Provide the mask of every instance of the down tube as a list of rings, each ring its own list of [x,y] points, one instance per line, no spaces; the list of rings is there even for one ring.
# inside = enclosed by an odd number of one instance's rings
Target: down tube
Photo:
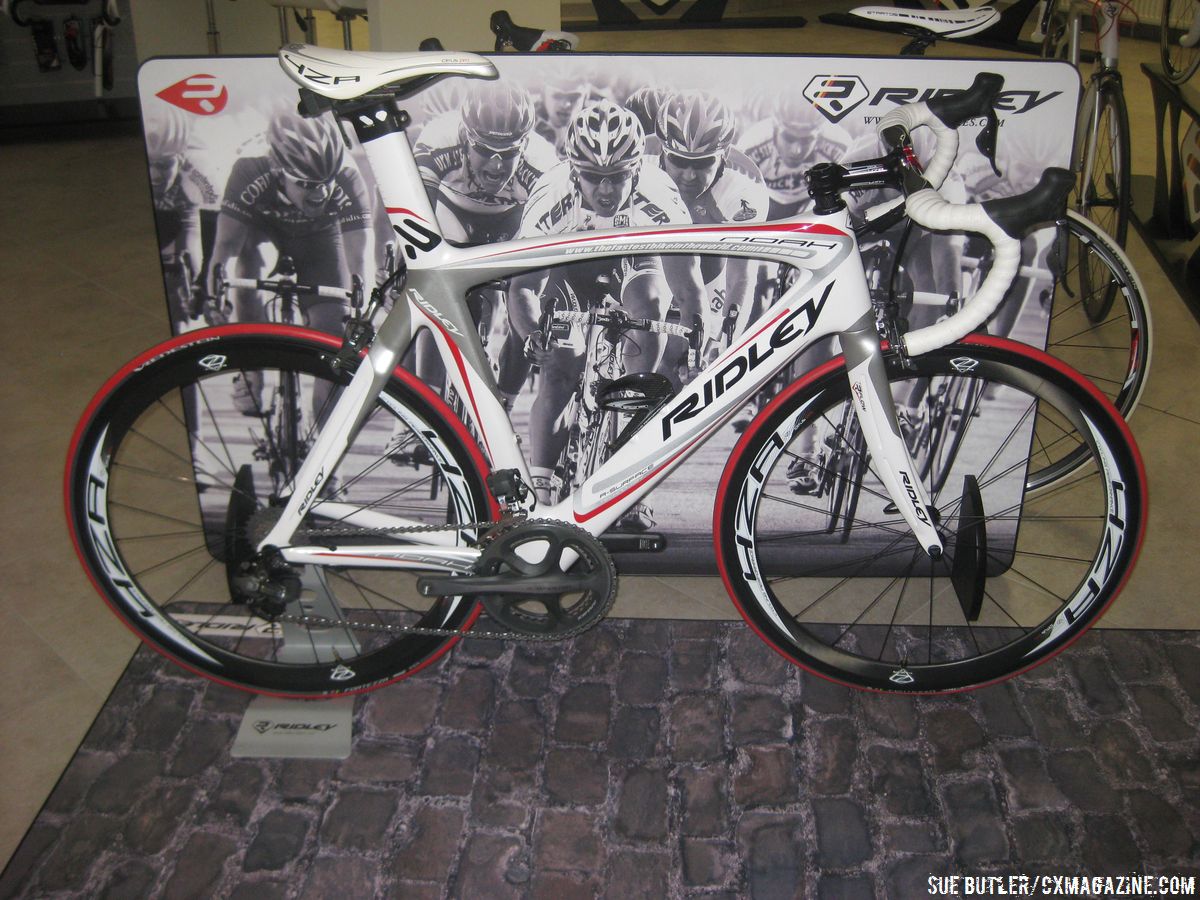
[[[634,437],[596,470],[569,499],[547,510],[547,514],[576,524],[597,535],[697,449],[742,407],[771,377],[816,340],[847,330],[862,320],[874,321],[858,254],[850,254],[833,272],[820,280],[795,286],[746,329],[734,343],[641,428]]]

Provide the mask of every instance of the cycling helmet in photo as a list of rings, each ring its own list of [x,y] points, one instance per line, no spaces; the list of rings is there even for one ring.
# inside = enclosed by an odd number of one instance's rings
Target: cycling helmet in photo
[[[639,165],[645,151],[645,135],[641,124],[632,112],[609,100],[602,100],[575,113],[568,129],[565,144],[567,157],[574,168],[594,171],[611,172],[633,169]]]
[[[733,113],[722,101],[710,94],[697,90],[685,90],[674,94],[660,110],[657,122],[657,131],[665,150],[682,157],[699,158],[721,154],[733,143],[736,127]]]
[[[191,122],[186,112],[165,102],[153,102],[143,112],[143,122],[148,158],[153,161],[182,155],[187,148],[190,140]]]
[[[659,112],[666,100],[670,98],[671,90],[652,86],[643,86],[635,91],[626,99],[625,106],[634,113],[637,117],[646,135],[651,135],[657,133],[657,123]]]
[[[466,99],[461,113],[465,139],[494,148],[510,147],[522,141],[532,129],[534,124],[534,111],[532,99],[526,90],[509,82],[497,81],[478,85]]]
[[[305,118],[289,113],[281,113],[272,120],[268,130],[269,158],[274,166],[296,178],[317,181],[328,181],[333,179],[344,165],[344,143],[336,125],[327,117]]]
[[[816,135],[824,126],[824,120],[815,106],[801,93],[785,93],[778,95],[773,105],[773,117],[778,125],[785,127],[790,131]]]

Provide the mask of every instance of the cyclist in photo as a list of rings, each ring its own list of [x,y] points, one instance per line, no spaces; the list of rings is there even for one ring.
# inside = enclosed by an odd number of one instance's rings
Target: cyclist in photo
[[[164,101],[154,100],[145,111],[143,119],[155,219],[173,329],[176,333],[192,322],[192,298],[203,257],[200,209],[215,207],[219,200],[219,193],[209,177],[189,157],[188,151],[191,144],[191,120],[188,113]]]
[[[537,179],[558,162],[553,147],[541,136],[532,132],[535,123],[533,101],[525,89],[503,80],[481,84],[465,97],[462,109],[444,113],[428,123],[413,146],[420,173],[433,202],[436,219],[444,237],[453,244],[468,245],[497,242],[513,238],[520,224],[521,211]]]
[[[271,243],[280,256],[294,260],[296,282],[350,289],[353,275],[375,273],[372,221],[374,205],[363,180],[349,158],[341,135],[331,118],[303,118],[289,111],[275,115],[267,131],[268,154],[236,160],[226,185],[217,222],[208,287],[214,297],[216,265],[221,264],[226,272],[240,278],[264,278],[265,261],[259,246]],[[343,333],[345,304],[339,300],[300,296],[301,315],[310,327],[339,336]],[[261,295],[255,290],[232,290],[234,310],[238,322],[263,322],[268,315]],[[243,414],[256,415],[262,407],[261,381],[238,382],[234,403]],[[326,398],[313,395],[314,411]]]
[[[543,138],[554,148],[557,158],[562,161],[566,156],[565,143],[567,132],[575,114],[585,102],[591,90],[591,86],[581,82],[577,72],[566,70],[556,73],[548,73],[541,85],[540,93],[535,102],[535,129],[537,134]]]
[[[822,162],[839,162],[847,158],[854,143],[851,136],[844,128],[825,119],[809,100],[799,93],[786,92],[779,95],[772,106],[771,115],[749,126],[737,145],[758,166],[770,196],[769,221],[807,212],[812,205],[804,175],[808,168]]]
[[[736,125],[733,113],[723,101],[703,91],[689,90],[676,93],[659,109],[656,131],[660,146],[659,165],[671,177],[696,224],[704,224],[765,222],[770,199],[763,181],[746,171],[747,159],[739,169],[730,160]],[[704,311],[706,344],[719,351],[722,332],[730,336],[737,333],[738,313],[750,307],[758,264],[748,259],[730,259],[708,256],[699,260],[707,301]]]
[[[534,131],[535,117],[533,101],[528,91],[508,80],[480,84],[463,98],[461,108],[442,113],[427,124],[414,144],[414,155],[443,236],[453,244],[470,245],[499,242],[513,238],[519,229],[522,211],[538,178],[559,162],[552,146]],[[482,288],[469,292],[466,301],[485,341],[504,297],[502,289]],[[415,369],[424,382],[436,387],[444,382],[444,371],[429,336],[422,333],[415,350]],[[522,381],[530,369],[521,339],[505,340],[498,358],[500,371],[516,369]]]
[[[695,257],[628,257],[615,264],[611,261],[588,263],[530,273],[511,279],[508,297],[511,324],[542,368],[542,379],[530,414],[530,472],[541,503],[553,500],[553,471],[567,435],[557,424],[577,385],[585,363],[582,340],[552,345],[540,331],[544,311],[554,303],[586,309],[604,302],[617,302],[630,317],[665,320],[673,299],[687,323],[703,315],[703,287]],[[642,127],[632,112],[605,99],[576,113],[566,137],[567,159],[546,173],[535,188],[523,214],[519,237],[558,234],[606,228],[690,223],[691,219],[675,185],[661,168],[644,164],[645,138]],[[624,366],[627,373],[658,372],[663,362],[665,341],[662,335],[646,332],[625,340]],[[626,525],[646,529],[654,525],[647,508],[627,515]],[[502,380],[500,389],[513,399],[522,383]]]

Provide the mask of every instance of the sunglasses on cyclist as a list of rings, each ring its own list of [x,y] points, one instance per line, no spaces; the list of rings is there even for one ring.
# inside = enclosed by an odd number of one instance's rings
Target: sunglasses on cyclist
[[[720,160],[719,155],[710,155],[699,157],[685,157],[669,151],[664,151],[665,160],[676,168],[694,170],[705,170],[716,166]]]
[[[583,169],[578,169],[577,172],[581,180],[593,185],[600,185],[607,181],[612,184],[622,184],[632,179],[634,173],[633,169],[628,169],[606,172]]]
[[[326,179],[312,179],[300,177],[285,171],[282,173],[294,184],[303,191],[315,191],[322,188],[330,188],[334,183],[336,176]]]
[[[507,161],[517,158],[524,149],[525,141],[523,140],[516,144],[500,147],[495,147],[479,141],[468,141],[470,148],[479,155],[487,159],[497,158],[503,161]]]

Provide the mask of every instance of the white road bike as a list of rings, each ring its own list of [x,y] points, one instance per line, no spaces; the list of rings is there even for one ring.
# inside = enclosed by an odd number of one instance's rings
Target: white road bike
[[[1020,267],[1020,235],[1032,225],[1060,217],[1071,175],[1054,169],[1029,194],[976,205],[949,204],[921,177],[908,132],[927,124],[939,135],[928,178],[939,184],[955,158],[956,126],[979,107],[976,89],[893,110],[880,125],[886,155],[857,165],[819,165],[809,175],[818,213],[765,224],[639,228],[568,234],[457,248],[442,240],[408,144],[400,100],[441,76],[495,77],[492,63],[469,53],[360,53],[291,45],[278,55],[309,113],[339,115],[362,143],[407,262],[339,341],[314,331],[279,325],[232,325],[189,332],[150,349],[118,371],[91,401],[74,435],[66,477],[67,517],[84,567],[114,611],[152,646],[195,672],[230,685],[286,696],[329,697],[372,689],[414,672],[446,652],[487,611],[485,639],[567,639],[596,623],[612,607],[617,578],[602,536],[623,512],[662,481],[807,345],[836,334],[843,354],[796,379],[759,413],[733,449],[718,485],[713,517],[715,563],[738,609],[767,644],[813,673],[859,687],[906,692],[945,691],[989,683],[1029,668],[1064,648],[1098,618],[1129,576],[1144,532],[1147,496],[1141,459],[1122,417],[1083,376],[1038,349],[973,333],[995,310]],[[633,433],[562,502],[536,507],[527,465],[463,298],[468,289],[526,271],[607,257],[671,253],[751,258],[796,266],[801,277],[680,392],[644,410]],[[994,245],[992,269],[971,302],[949,319],[907,334],[880,334],[854,231],[840,191],[901,188],[907,198],[889,211],[931,228],[979,231]],[[327,381],[329,406],[312,418],[305,459],[288,490],[257,493],[270,478],[234,478],[254,461],[253,442],[234,434],[230,384],[250,370],[294,373],[301,393]],[[891,391],[907,382],[948,379],[978,384],[978,401],[960,430],[954,464],[936,491],[923,482],[902,437]],[[858,501],[845,533],[829,534],[827,512],[791,489],[787,472],[811,429],[861,440]],[[479,440],[433,391],[398,364],[420,330],[430,331]],[[225,508],[217,540],[200,508]],[[390,463],[403,431],[412,464]],[[384,311],[377,300],[398,291],[403,299]]]

